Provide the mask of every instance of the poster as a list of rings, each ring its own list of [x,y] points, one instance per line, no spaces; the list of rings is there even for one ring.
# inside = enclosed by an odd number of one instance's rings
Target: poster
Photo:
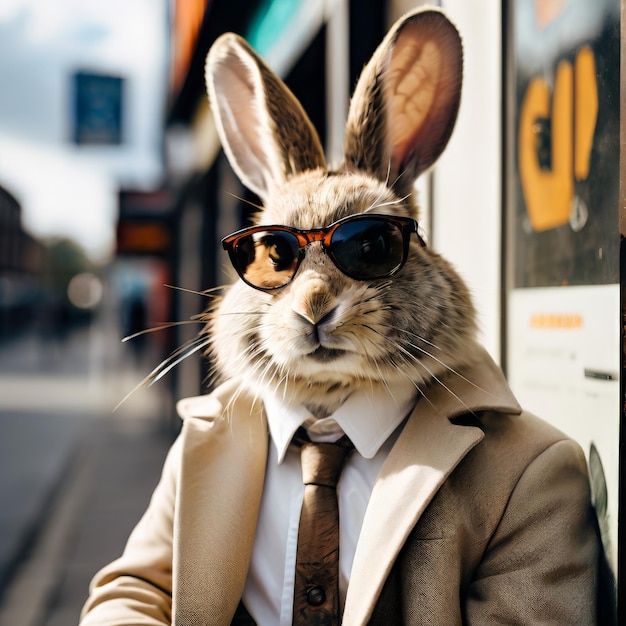
[[[551,422],[579,442],[587,456],[592,479],[593,495],[610,563],[616,568],[617,552],[621,358],[619,262],[620,90],[620,4],[618,0],[510,0],[507,5],[508,143],[506,269],[507,281],[506,368],[511,386],[523,406]]]
[[[619,0],[517,0],[511,3],[512,62],[508,65],[514,76],[512,157],[514,161],[512,223],[514,240],[513,261],[513,287],[530,287],[564,285],[610,284],[619,282],[618,254],[619,134]]]

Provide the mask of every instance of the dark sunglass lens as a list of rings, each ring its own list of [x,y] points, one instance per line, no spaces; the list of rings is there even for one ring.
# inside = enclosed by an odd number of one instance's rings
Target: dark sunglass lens
[[[292,278],[296,270],[298,262],[299,247],[297,238],[289,232],[275,231],[259,231],[247,236],[243,237],[235,244],[232,257],[237,270],[245,281],[262,289],[272,289],[286,285]]]
[[[333,233],[331,242],[330,251],[338,267],[349,276],[359,279],[371,279],[390,275],[402,264],[404,253],[403,235],[400,229],[394,224],[385,220],[377,219],[362,219],[344,223]]]

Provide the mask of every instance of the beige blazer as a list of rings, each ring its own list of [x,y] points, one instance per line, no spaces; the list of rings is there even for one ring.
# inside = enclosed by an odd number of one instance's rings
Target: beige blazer
[[[348,588],[343,619],[345,625],[458,624],[596,624],[597,566],[600,548],[590,497],[584,455],[578,445],[538,418],[521,411],[498,368],[485,353],[475,367],[431,387],[418,403],[381,470],[365,516]],[[185,417],[180,437],[174,443],[147,511],[131,535],[122,557],[100,571],[92,581],[91,593],[83,611],[83,626],[128,624],[229,625],[239,603],[246,578],[262,492],[268,445],[268,431],[262,405],[245,394],[235,394],[238,384],[230,381],[212,393],[206,415]]]

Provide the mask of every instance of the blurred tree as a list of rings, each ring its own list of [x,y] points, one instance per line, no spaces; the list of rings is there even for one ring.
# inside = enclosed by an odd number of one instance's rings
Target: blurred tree
[[[86,272],[99,273],[102,268],[90,260],[82,246],[74,240],[64,237],[56,237],[43,240],[43,271],[41,276],[43,292],[41,301],[38,306],[39,328],[44,335],[55,336],[62,339],[69,330],[77,324],[88,322],[91,318],[91,311],[78,309],[70,301],[68,297],[68,286],[72,278],[81,273]]]
[[[57,237],[44,240],[44,266],[43,283],[47,289],[58,294],[66,294],[68,284],[75,275],[87,271],[94,271],[98,269],[88,257],[82,246],[73,240],[65,237]]]

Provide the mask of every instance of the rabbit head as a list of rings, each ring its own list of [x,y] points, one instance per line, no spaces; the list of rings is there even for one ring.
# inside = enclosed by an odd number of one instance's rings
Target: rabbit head
[[[462,48],[457,30],[439,10],[422,10],[407,15],[394,25],[360,75],[350,106],[345,137],[343,162],[333,167],[327,165],[319,138],[298,101],[244,40],[233,34],[222,35],[212,47],[207,58],[206,75],[209,98],[224,151],[241,181],[261,198],[263,204],[255,218],[258,225],[281,225],[304,229],[322,228],[350,215],[369,213],[418,218],[418,209],[414,197],[414,180],[437,160],[452,133],[460,101],[462,74]],[[474,352],[475,316],[467,288],[450,264],[412,235],[407,262],[394,276],[366,281],[350,278],[337,268],[318,242],[309,244],[292,282],[279,289],[264,292],[238,280],[208,314],[207,332],[211,338],[211,353],[220,375],[239,378],[259,394],[269,387],[307,405],[318,417],[329,414],[358,388],[407,384],[422,390],[448,371],[468,364]]]

